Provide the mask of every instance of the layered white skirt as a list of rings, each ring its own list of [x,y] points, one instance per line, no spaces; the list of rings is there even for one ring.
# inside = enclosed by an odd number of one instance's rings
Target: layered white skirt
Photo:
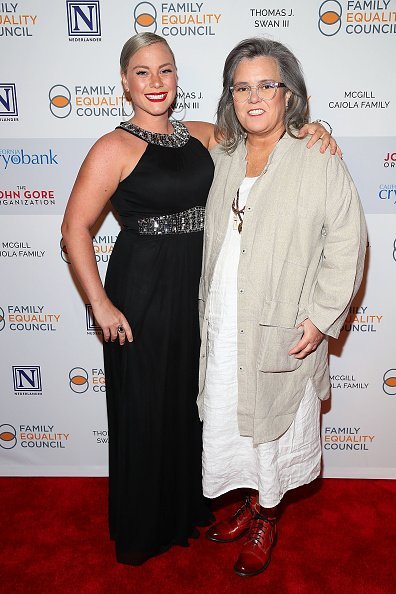
[[[279,503],[286,491],[310,482],[319,475],[321,464],[321,451],[319,417],[320,413],[320,402],[309,382],[293,423],[280,438],[268,443],[253,446],[252,438],[240,436],[237,421],[238,389],[237,382],[237,272],[240,249],[240,236],[233,223],[233,216],[231,212],[228,230],[216,267],[209,296],[209,309],[208,347],[204,407],[203,442],[203,488],[205,497],[214,498],[236,488],[250,488],[259,491],[260,506],[273,507]],[[246,178],[240,189],[240,207],[249,192],[253,178]]]

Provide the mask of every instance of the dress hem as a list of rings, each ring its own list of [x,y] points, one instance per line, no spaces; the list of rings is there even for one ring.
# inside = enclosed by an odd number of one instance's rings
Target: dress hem
[[[288,491],[310,483],[317,478],[320,474],[320,463],[318,468],[311,472],[306,479],[293,482],[287,485],[280,497],[272,500],[270,499],[264,501],[260,494],[260,505],[264,507],[274,507],[278,505]],[[253,483],[249,484],[245,483],[243,484],[234,484],[229,488],[223,488],[218,491],[217,494],[209,494],[204,490],[204,496],[210,499],[214,499],[223,495],[231,491],[239,489],[252,489],[259,491],[258,485]]]

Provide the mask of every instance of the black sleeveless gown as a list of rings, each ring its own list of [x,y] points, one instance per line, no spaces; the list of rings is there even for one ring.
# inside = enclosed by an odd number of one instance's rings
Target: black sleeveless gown
[[[133,172],[120,183],[111,201],[123,225],[109,262],[105,285],[109,298],[124,314],[131,325],[134,341],[121,347],[117,342],[104,344],[109,434],[109,514],[110,536],[115,540],[117,560],[122,563],[137,565],[175,544],[187,546],[189,537],[197,535],[196,526],[210,523],[211,515],[202,494],[202,474],[201,470],[202,430],[197,411],[196,400],[198,389],[199,331],[197,299],[201,266],[203,231],[150,235],[140,234],[138,220],[165,215],[170,215],[205,205],[213,174],[213,162],[208,152],[199,141],[187,134],[188,140],[184,146],[176,147],[163,146],[150,142]]]

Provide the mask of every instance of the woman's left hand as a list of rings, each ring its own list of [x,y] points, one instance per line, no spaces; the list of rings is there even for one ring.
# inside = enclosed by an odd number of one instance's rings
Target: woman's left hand
[[[335,140],[331,135],[320,123],[316,122],[312,122],[304,125],[299,132],[299,137],[304,138],[308,135],[312,135],[312,136],[307,144],[307,148],[311,148],[317,141],[321,140],[322,142],[320,150],[323,154],[330,145],[330,153],[333,155],[337,153],[340,158],[342,158],[342,153]]]
[[[304,332],[303,336],[294,348],[289,351],[288,355],[293,355],[297,359],[304,359],[306,356],[315,351],[324,338],[324,335],[308,318],[297,327],[303,328]]]

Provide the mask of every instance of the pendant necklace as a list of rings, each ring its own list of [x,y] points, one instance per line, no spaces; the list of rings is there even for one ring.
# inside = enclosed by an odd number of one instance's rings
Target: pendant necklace
[[[239,207],[239,188],[238,188],[236,196],[233,201],[232,206],[232,211],[234,215],[233,229],[238,230],[239,234],[241,233],[242,229],[243,221],[243,217],[245,210],[246,204],[241,210]],[[238,222],[239,219],[239,224]]]
[[[238,188],[236,196],[233,200],[232,207],[232,211],[234,216],[233,219],[233,229],[238,230],[239,234],[241,234],[243,223],[243,218],[245,211],[246,203],[243,208],[239,209],[239,188]],[[276,142],[276,145],[285,134],[285,129],[282,134]]]

